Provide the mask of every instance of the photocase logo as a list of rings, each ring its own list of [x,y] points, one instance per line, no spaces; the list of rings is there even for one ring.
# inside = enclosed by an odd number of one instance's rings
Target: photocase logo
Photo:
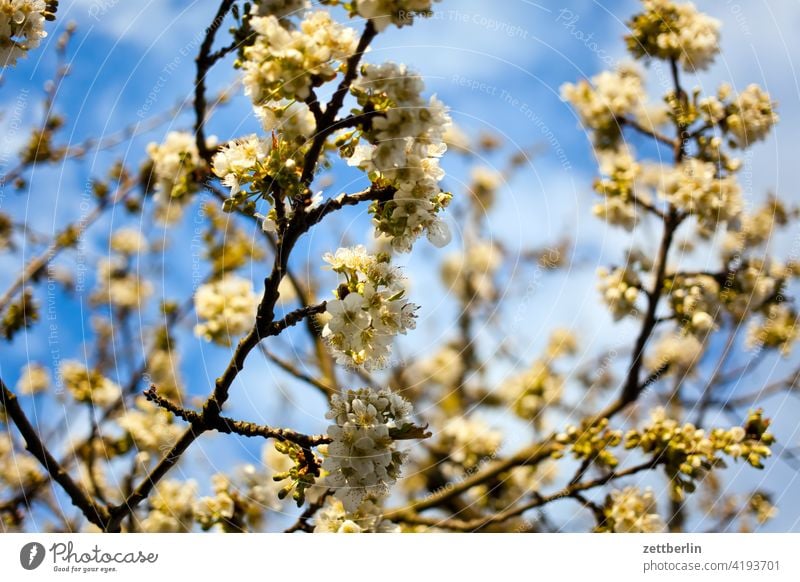
[[[33,570],[41,565],[45,557],[45,549],[43,545],[37,542],[30,542],[23,546],[20,552],[20,562],[22,567],[27,570]]]

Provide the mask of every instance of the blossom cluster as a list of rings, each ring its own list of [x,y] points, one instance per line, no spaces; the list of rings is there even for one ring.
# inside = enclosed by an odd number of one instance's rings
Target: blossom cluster
[[[40,393],[46,391],[50,386],[51,381],[49,371],[42,365],[35,362],[31,362],[22,369],[16,388],[18,393],[24,395],[30,395]]]
[[[229,274],[219,280],[202,285],[197,290],[194,297],[195,310],[199,319],[203,320],[195,326],[195,335],[208,341],[227,346],[231,345],[233,337],[240,335],[250,330],[255,322],[258,300],[250,280]]]
[[[737,218],[742,209],[741,189],[733,175],[721,176],[718,172],[718,164],[691,158],[663,173],[659,194],[674,207],[696,217],[700,226],[704,231],[713,232],[719,224],[723,224]]]
[[[198,483],[193,480],[182,482],[174,480],[162,480],[157,486],[155,492],[149,499],[149,512],[138,524],[141,531],[153,533],[172,533],[192,531],[197,523],[202,529],[214,529],[239,532],[246,527],[254,529],[260,525],[266,509],[278,510],[280,506],[277,496],[279,487],[272,478],[273,474],[286,469],[290,461],[273,447],[266,444],[262,450],[262,466],[258,468],[250,464],[239,467],[234,471],[234,479],[220,473],[211,477],[212,495],[199,497]]]
[[[392,200],[376,203],[371,207],[376,231],[390,237],[393,248],[399,252],[407,252],[418,237],[424,233],[435,246],[443,246],[450,241],[449,227],[436,215],[450,202],[451,195],[440,190],[439,183],[445,175],[438,162],[446,150],[444,134],[451,121],[444,106],[435,96],[426,101],[421,95],[424,85],[420,77],[408,71],[405,66],[389,62],[381,65],[366,64],[362,67],[361,76],[353,85],[352,90],[363,110],[371,113],[361,125],[362,133],[369,145],[358,145],[355,135],[341,150],[348,158],[348,163],[368,172],[373,183],[390,186],[395,189]]]
[[[335,78],[341,64],[356,51],[358,39],[355,31],[334,21],[327,11],[314,11],[306,14],[296,30],[289,29],[274,15],[252,17],[249,24],[256,36],[252,45],[245,47],[240,65],[244,72],[243,80],[245,91],[256,105],[285,98],[306,101],[314,87]]]
[[[478,242],[469,246],[462,252],[451,253],[442,261],[441,276],[443,281],[462,301],[469,302],[475,298],[490,299],[495,295],[495,288],[493,279],[502,261],[502,255],[495,245],[487,242]]]
[[[307,190],[301,181],[302,171],[302,151],[282,138],[274,137],[270,140],[258,137],[254,134],[227,143],[213,156],[212,170],[230,190],[230,194],[223,204],[223,210],[227,212],[238,209],[259,219],[263,230],[274,234],[278,232],[280,215],[288,222],[292,216],[293,210],[290,200],[304,196]],[[304,212],[311,212],[321,201],[321,192],[304,205]],[[272,205],[264,215],[257,213],[257,201],[262,198]]]
[[[448,460],[467,470],[475,469],[488,459],[492,459],[499,449],[502,442],[502,433],[492,428],[481,419],[459,416],[447,419],[434,446],[438,450],[446,453]]]
[[[91,403],[97,406],[108,406],[117,400],[122,392],[119,386],[100,372],[89,368],[77,361],[68,360],[62,362],[59,368],[59,374],[63,385],[76,401],[86,403]]]
[[[604,71],[594,76],[589,80],[582,80],[575,84],[568,83],[561,86],[561,97],[574,107],[584,127],[594,131],[596,145],[601,148],[615,147],[620,136],[621,120],[640,112],[646,100],[641,74],[637,68],[626,65],[612,71]]]
[[[504,182],[504,177],[502,173],[492,169],[482,166],[477,166],[471,170],[469,190],[475,198],[475,202],[482,212],[487,212],[493,207],[497,192]],[[445,138],[449,143],[450,138],[446,135]]]
[[[628,24],[631,34],[625,38],[629,50],[635,57],[654,58],[679,62],[686,71],[704,70],[711,64],[719,51],[719,36],[720,22],[698,11],[693,3],[677,3],[670,0],[642,0],[645,11],[634,16]]]
[[[153,494],[149,497],[150,511],[138,524],[141,531],[148,533],[183,533],[191,531],[194,525],[194,510],[198,487],[195,481],[162,480],[157,485]]]
[[[616,467],[619,461],[610,449],[619,445],[622,441],[623,436],[620,430],[608,428],[609,420],[604,418],[587,425],[577,426],[570,426],[562,433],[557,434],[556,438],[559,443],[569,446],[574,458],[593,462],[598,465],[611,468]]]
[[[363,245],[350,248],[339,248],[335,254],[326,254],[323,259],[330,264],[333,271],[344,276],[345,280],[334,292],[336,298],[327,302],[324,317],[325,325],[322,333],[340,364],[362,366],[372,369],[386,365],[391,351],[391,342],[395,336],[415,327],[415,314],[418,307],[405,299],[406,288],[399,270],[391,266],[388,254],[369,255]]]
[[[93,295],[93,300],[101,304],[108,304],[120,309],[133,310],[141,308],[146,300],[152,295],[153,287],[151,283],[140,275],[134,268],[133,261],[141,254],[147,251],[147,242],[138,230],[130,228],[123,228],[113,234],[110,241],[111,254],[98,261],[97,268],[97,287]]]
[[[506,380],[500,389],[501,398],[508,403],[515,414],[525,420],[541,421],[541,413],[548,406],[560,400],[564,384],[564,378],[554,370],[548,362],[537,359],[527,370]]]
[[[600,172],[603,177],[594,181],[594,190],[603,197],[603,201],[593,206],[593,213],[611,224],[619,225],[630,231],[638,224],[639,217],[637,213],[636,202],[651,202],[644,192],[636,191],[636,182],[640,175],[642,170],[629,149],[621,147],[613,150],[600,150]]]
[[[673,312],[678,319],[680,327],[685,330],[702,337],[715,328],[719,310],[719,302],[718,297],[720,290],[719,283],[712,277],[708,275],[679,275],[668,281],[667,288],[670,292],[669,296]]]
[[[40,482],[42,476],[39,463],[35,458],[16,449],[8,431],[3,431],[0,435],[0,484],[9,489],[24,489],[35,483]]]
[[[638,313],[636,305],[642,286],[641,280],[633,265],[611,269],[600,267],[597,272],[600,279],[598,288],[615,321],[619,321],[624,317]]]
[[[380,498],[387,495],[389,488],[396,482],[406,455],[397,449],[392,430],[404,431],[411,423],[411,405],[407,400],[387,389],[376,391],[369,388],[348,390],[346,394],[333,396],[331,403],[331,409],[325,416],[335,422],[327,429],[332,441],[328,446],[323,468],[329,473],[326,479],[347,512],[352,514],[368,498]]]
[[[314,533],[400,533],[400,527],[392,522],[382,518],[380,505],[369,499],[364,500],[354,512],[348,512],[342,502],[335,498],[328,498],[325,504],[318,512],[315,519]]]
[[[778,349],[784,356],[788,356],[794,344],[800,336],[800,327],[797,310],[784,303],[772,304],[768,307],[765,316],[759,321],[753,321],[748,329],[747,344],[750,348],[759,348]]]
[[[463,373],[464,363],[460,350],[452,346],[446,345],[430,356],[417,361],[410,371],[414,383],[421,386],[437,385],[449,391],[457,382]]]
[[[143,397],[138,397],[134,406],[126,410],[117,422],[125,431],[137,450],[153,453],[157,455],[168,449],[176,442],[185,428],[174,421],[173,414],[149,402]]]
[[[625,435],[625,445],[627,449],[638,449],[664,464],[666,473],[670,480],[670,494],[673,499],[682,500],[686,491],[693,492],[696,487],[696,481],[713,468],[726,466],[720,453],[735,459],[743,459],[753,467],[762,468],[762,460],[771,455],[769,446],[776,441],[768,431],[769,421],[763,418],[760,410],[751,412],[743,427],[739,426],[728,429],[715,428],[708,431],[696,427],[690,423],[682,425],[674,419],[668,418],[661,407],[652,411],[650,424],[642,430],[633,429]]]
[[[653,491],[649,488],[643,491],[636,487],[631,486],[620,490],[615,490],[610,493],[603,509],[605,520],[597,530],[600,531],[618,533],[660,533],[666,531],[666,525],[657,510],[656,500]]]
[[[695,334],[684,331],[666,333],[660,337],[654,347],[645,357],[645,364],[649,370],[663,374],[669,374],[681,377],[693,371],[702,358],[705,346]]]
[[[17,60],[26,56],[28,51],[35,49],[47,35],[44,26],[47,10],[47,6],[45,0],[0,0],[0,67],[12,67],[16,65]]]
[[[749,313],[767,309],[773,304],[782,300],[781,292],[790,277],[797,277],[798,273],[798,265],[794,263],[785,264],[774,259],[755,256],[748,256],[741,259],[739,264],[732,276],[729,275],[725,286],[720,294],[720,300],[737,321],[741,321]]]
[[[265,138],[260,138],[254,134],[225,143],[214,156],[212,160],[212,172],[222,179],[222,183],[230,189],[230,197],[235,199],[241,190],[250,188],[254,192],[264,191],[265,187],[262,182],[269,179],[269,175],[265,173],[264,166],[270,151],[270,142]]]
[[[156,215],[159,220],[170,225],[181,217],[184,205],[189,201],[190,195],[197,191],[198,185],[194,173],[202,164],[195,138],[191,133],[174,131],[169,133],[162,144],[150,143],[147,148],[153,169],[156,209]]]
[[[707,123],[718,126],[730,135],[732,145],[740,148],[744,148],[756,142],[764,139],[775,124],[779,121],[779,117],[775,110],[776,106],[769,94],[756,84],[750,84],[737,95],[733,95],[733,91],[729,84],[722,84],[719,88],[716,96],[711,96],[701,99],[698,104],[700,114]]]

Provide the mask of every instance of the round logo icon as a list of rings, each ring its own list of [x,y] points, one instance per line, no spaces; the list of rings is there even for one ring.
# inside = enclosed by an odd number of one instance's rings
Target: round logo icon
[[[20,552],[20,563],[23,568],[27,570],[33,570],[41,565],[45,557],[45,549],[43,545],[37,542],[30,542],[23,546]]]

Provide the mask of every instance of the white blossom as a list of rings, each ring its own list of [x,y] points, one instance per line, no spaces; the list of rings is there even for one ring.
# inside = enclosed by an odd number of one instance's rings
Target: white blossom
[[[173,421],[173,414],[149,402],[143,397],[138,397],[134,407],[128,409],[116,422],[127,432],[137,449],[159,454],[166,450],[173,445],[184,431],[184,427]]]
[[[199,319],[203,320],[195,326],[195,335],[222,345],[230,345],[233,337],[243,334],[251,329],[255,321],[258,298],[253,290],[252,281],[233,275],[227,275],[223,279],[202,285],[197,290],[194,297],[195,309]]]
[[[454,253],[447,256],[442,263],[441,276],[444,283],[463,301],[469,301],[476,297],[489,300],[495,292],[493,279],[502,261],[502,255],[495,245],[483,241],[469,246],[463,253]]]
[[[0,67],[14,67],[18,59],[25,57],[29,51],[38,47],[41,40],[46,37],[47,33],[44,28],[46,5],[45,0],[0,0]]]
[[[16,388],[19,393],[25,395],[30,395],[40,393],[46,391],[50,386],[50,375],[48,370],[39,363],[31,362],[22,369]]]
[[[270,145],[268,140],[252,134],[225,144],[214,156],[212,160],[212,172],[222,179],[222,183],[230,188],[230,197],[234,196],[252,181],[254,172],[260,169],[269,154]]]
[[[147,242],[139,230],[132,228],[124,228],[114,232],[110,241],[110,246],[112,250],[123,255],[133,256],[138,255],[147,251],[148,246]]]
[[[139,522],[139,526],[142,531],[148,533],[182,533],[191,531],[194,525],[194,508],[197,492],[197,485],[195,481],[182,482],[175,480],[162,480],[156,487],[155,492],[149,497],[150,510],[147,516]]]
[[[133,310],[139,309],[152,294],[153,288],[152,283],[130,270],[126,259],[120,256],[111,256],[113,257],[99,259],[97,266],[97,287],[92,297],[97,302],[107,304],[123,309]]]
[[[345,395],[333,395],[330,411],[325,415],[336,423],[328,428],[328,434],[333,440],[328,446],[323,468],[330,473],[325,480],[334,489],[336,497],[341,500],[347,513],[354,513],[366,498],[383,498],[398,478],[405,454],[397,450],[395,442],[390,433],[391,429],[401,429],[410,422],[411,404],[403,398],[387,389],[376,391],[368,388],[357,390],[348,390]]]
[[[382,518],[380,506],[369,499],[362,502],[354,512],[348,513],[341,501],[335,498],[329,498],[316,515],[314,533],[400,533],[400,528],[396,524]]]
[[[16,449],[8,431],[0,432],[0,482],[6,490],[20,490],[38,482],[43,478],[39,463],[33,456]]]
[[[243,63],[245,93],[250,96],[255,106],[284,98],[304,101],[308,96],[316,80],[329,81],[335,78],[340,63],[344,61],[355,51],[358,40],[354,30],[336,23],[327,11],[314,11],[306,15],[296,31],[284,28],[276,16],[255,16],[249,22],[256,35],[254,43],[245,48]]]
[[[672,168],[665,168],[659,188],[659,194],[677,208],[696,216],[699,224],[704,230],[713,232],[717,226],[737,218],[742,209],[741,189],[733,176],[720,176],[716,164],[691,158]]]
[[[616,268],[610,271],[602,266],[598,271],[599,281],[598,288],[602,294],[604,302],[608,305],[615,322],[628,315],[636,313],[636,304],[642,284],[637,274],[633,269],[625,268]]]
[[[681,64],[686,71],[705,70],[712,62],[719,51],[720,21],[698,11],[692,2],[678,3],[669,0],[643,0],[644,12],[635,16],[629,25],[631,33],[627,38],[629,50],[637,57],[656,58],[667,60],[673,59]]]
[[[404,281],[399,272],[389,264],[387,255],[369,255],[363,245],[350,248],[340,248],[335,255],[327,254],[324,258],[331,266],[333,270],[346,278],[346,282],[336,290],[336,298],[327,302],[325,315],[325,324],[322,334],[332,349],[339,363],[374,368],[385,365],[391,353],[391,342],[395,336],[415,327],[415,314],[417,306],[406,301]]]
[[[641,75],[637,68],[626,65],[612,71],[604,71],[588,80],[581,80],[576,84],[568,83],[561,86],[561,97],[575,108],[582,124],[587,128],[615,136],[619,133],[620,118],[633,114],[644,103],[645,95]]]
[[[63,384],[75,400],[103,407],[111,404],[117,400],[121,393],[121,388],[115,383],[96,370],[91,370],[78,361],[68,360],[62,362],[59,368],[59,374]]]
[[[170,132],[162,144],[150,143],[146,149],[153,165],[153,173],[155,180],[155,187],[156,215],[160,221],[169,224],[180,218],[183,206],[189,201],[188,195],[196,191],[197,187],[192,173],[202,164],[194,136],[187,132]]]
[[[660,533],[665,531],[666,526],[663,520],[657,512],[656,500],[652,490],[648,488],[642,492],[638,487],[626,487],[625,489],[612,491],[610,495],[610,506],[606,511],[609,529],[615,533]]]
[[[734,135],[738,147],[743,147],[764,139],[774,125],[778,122],[779,118],[774,109],[774,105],[768,93],[755,84],[751,84],[734,99],[731,105],[731,111],[725,121],[726,128]]]
[[[348,164],[370,173],[371,178],[388,182],[396,189],[392,200],[372,208],[376,230],[390,237],[394,249],[399,252],[408,252],[414,241],[424,233],[435,246],[443,246],[450,241],[448,226],[436,216],[449,203],[451,196],[441,191],[439,184],[445,174],[439,165],[439,158],[446,152],[445,133],[451,122],[443,104],[435,96],[426,101],[421,95],[424,85],[419,77],[409,72],[403,65],[385,63],[381,65],[363,65],[361,78],[352,86],[361,106],[370,105],[381,114],[373,116],[370,129],[364,136],[371,145],[357,145],[348,159]]]

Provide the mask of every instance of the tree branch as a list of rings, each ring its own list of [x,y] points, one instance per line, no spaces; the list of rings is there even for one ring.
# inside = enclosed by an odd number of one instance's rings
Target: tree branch
[[[535,495],[530,501],[494,514],[470,520],[431,518],[410,514],[395,515],[394,519],[402,522],[433,527],[440,527],[457,531],[470,532],[476,531],[520,515],[531,509],[538,508],[561,499],[574,497],[581,492],[596,488],[614,480],[630,476],[643,471],[655,468],[661,462],[656,458],[621,471],[614,471],[589,481],[573,483],[548,496]]]
[[[156,388],[153,384],[148,390],[144,391],[144,396],[150,401],[196,427],[206,430],[213,430],[227,434],[236,434],[248,437],[261,437],[267,439],[292,442],[306,448],[313,447],[331,442],[330,438],[324,435],[317,435],[313,436],[305,435],[289,429],[274,428],[267,426],[245,421],[240,421],[222,416],[209,420],[204,419],[202,414],[192,410],[184,408],[159,395]]]
[[[86,494],[52,455],[42,441],[20,406],[16,396],[9,390],[4,382],[0,378],[0,389],[2,393],[2,404],[9,417],[14,423],[25,441],[27,450],[36,458],[55,482],[59,484],[75,506],[79,508],[89,521],[102,529],[106,529],[109,515],[105,507],[98,505]]]
[[[196,60],[196,68],[194,101],[195,123],[194,128],[197,148],[201,158],[210,164],[211,155],[206,142],[204,126],[207,106],[205,81],[209,71],[214,64],[227,53],[223,50],[212,54],[211,50],[213,45],[216,34],[236,0],[222,0],[214,19],[207,29]]]
[[[346,71],[343,78],[328,104],[317,126],[317,132],[305,156],[303,171],[301,177],[301,182],[308,186],[312,182],[318,161],[327,138],[337,129],[336,118],[343,104],[352,83],[356,78],[360,61],[364,53],[377,34],[374,23],[368,19],[355,51],[346,61]]]

